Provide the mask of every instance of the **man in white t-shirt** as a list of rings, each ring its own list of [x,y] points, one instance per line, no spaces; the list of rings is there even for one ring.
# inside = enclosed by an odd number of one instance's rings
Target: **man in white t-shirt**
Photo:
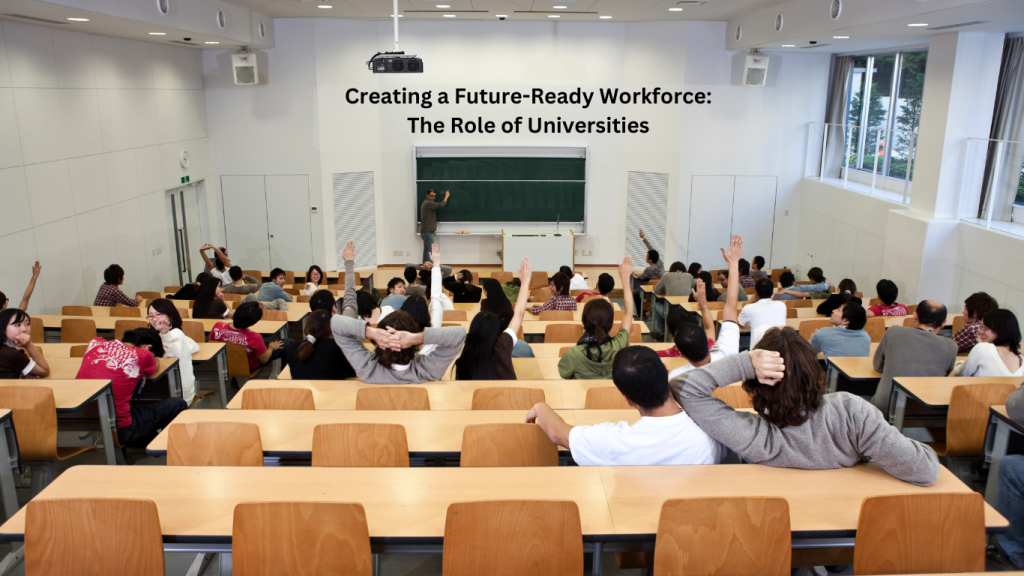
[[[756,300],[744,306],[739,312],[738,325],[750,327],[750,348],[753,349],[766,331],[772,327],[785,326],[787,317],[787,306],[781,301],[775,301],[771,299],[774,292],[774,285],[770,279],[763,278],[756,281],[755,286]]]
[[[630,346],[619,351],[614,358],[612,374],[613,382],[629,404],[640,412],[641,418],[632,424],[624,421],[603,423],[591,426],[570,426],[545,403],[536,404],[526,417],[526,423],[536,423],[552,442],[569,449],[574,460],[580,466],[605,465],[668,465],[715,464],[721,461],[724,452],[720,444],[708,436],[679,406],[671,395],[665,366],[653,349],[640,346]]]

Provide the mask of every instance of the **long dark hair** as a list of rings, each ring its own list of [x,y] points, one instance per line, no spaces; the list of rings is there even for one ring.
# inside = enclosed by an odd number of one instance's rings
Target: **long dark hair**
[[[691,276],[698,277],[702,271],[702,267],[700,263],[696,262],[693,262],[689,265],[688,272]]]
[[[312,272],[315,270],[319,273],[320,277],[316,283],[317,286],[322,282],[326,283],[326,279],[322,269],[317,265],[312,265],[307,272],[306,277],[306,282],[308,283],[312,280],[310,280]]]
[[[211,305],[216,298],[216,289],[221,283],[220,279],[210,276],[202,281],[193,305],[192,317],[197,319],[202,318],[207,318],[208,311]]]
[[[817,360],[815,351],[796,329],[788,327],[768,329],[754,348],[779,352],[785,364],[784,377],[773,386],[764,385],[755,380],[745,381],[741,386],[751,397],[755,411],[770,423],[780,428],[803,425],[820,406],[824,390],[824,374]]]
[[[419,346],[403,349],[398,352],[377,347],[374,354],[377,362],[381,365],[390,369],[396,364],[403,365],[410,363],[418,350]],[[410,314],[399,310],[389,314],[377,324],[377,328],[384,330],[390,326],[397,331],[420,332],[421,328]]]
[[[0,312],[0,330],[2,330],[2,336],[3,342],[7,342],[6,334],[6,330],[9,325],[13,323],[19,323],[29,319],[30,321],[30,316],[23,310],[15,308],[7,308]]]
[[[710,302],[717,301],[721,294],[714,286],[715,282],[712,277],[709,271],[703,271],[697,276],[704,281],[706,300]]]
[[[431,327],[431,321],[427,304],[425,300],[418,296],[407,297],[399,310],[409,314],[416,324],[422,328]]]
[[[585,333],[584,337],[587,341],[584,345],[586,354],[588,359],[600,362],[603,354],[599,347],[610,339],[609,332],[614,322],[614,310],[610,302],[604,299],[594,299],[587,302],[582,313],[582,321]],[[596,358],[592,357],[592,353],[596,348]]]
[[[163,298],[158,298],[149,303],[149,308],[151,308],[158,313],[168,316],[169,321],[172,328],[181,329],[182,325],[182,319],[177,309],[170,300]]]
[[[992,344],[996,346],[1007,346],[1012,353],[1020,355],[1021,333],[1017,319],[1011,311],[1006,309],[997,309],[986,312],[982,319],[985,327],[996,333],[996,339]]]
[[[323,310],[317,310],[310,313],[306,319],[303,326],[303,332],[304,336],[308,336],[312,335],[316,340],[327,339],[332,339],[333,335],[330,324],[331,320],[331,316],[330,312]],[[299,362],[304,364],[314,352],[314,344],[307,340],[303,340],[296,350],[296,357]]]
[[[482,289],[486,291],[487,297],[480,301],[480,310],[490,312],[498,316],[501,321],[501,330],[506,329],[514,315],[514,308],[501,286],[498,280],[491,278],[485,278],[480,280]]]
[[[496,314],[486,311],[480,311],[474,317],[471,323],[465,340],[465,344],[461,354],[454,364],[455,376],[456,380],[496,380],[498,377],[493,357],[493,349],[498,338],[502,333],[501,320]]]

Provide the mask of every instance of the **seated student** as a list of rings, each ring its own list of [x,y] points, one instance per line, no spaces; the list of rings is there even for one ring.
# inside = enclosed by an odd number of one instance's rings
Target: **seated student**
[[[390,280],[387,285],[388,295],[380,301],[381,309],[388,305],[393,309],[399,309],[406,300],[406,282],[401,278],[395,277]]]
[[[911,377],[946,376],[954,369],[958,348],[952,340],[938,335],[945,324],[947,313],[945,306],[935,301],[925,300],[920,302],[914,314],[915,327],[892,326],[887,329],[875,352],[873,359],[873,368],[882,374],[871,402],[884,414],[888,414],[893,377]]]
[[[93,306],[113,307],[119,304],[130,307],[138,307],[139,303],[137,300],[130,298],[119,289],[119,285],[123,284],[125,274],[123,268],[116,264],[111,264],[104,272],[104,283],[100,287],[94,300]]]
[[[718,283],[726,290],[728,290],[730,283],[730,271],[725,269],[718,271]],[[749,297],[744,289],[739,289],[737,299],[744,302],[749,301]],[[720,293],[717,300],[720,301],[725,301],[727,297],[726,293]],[[738,276],[738,267],[737,271],[732,273],[734,278]],[[736,286],[740,286],[738,282]]]
[[[0,311],[0,326],[4,327],[3,341],[0,345],[0,379],[20,379],[26,377],[33,377],[42,378],[49,375],[49,367],[42,353],[31,340],[31,327],[30,316],[21,309],[8,308]]]
[[[235,311],[231,323],[223,322],[216,323],[211,331],[208,338],[210,342],[221,342],[241,345],[245,350],[248,360],[250,372],[256,370],[263,364],[274,358],[274,352],[282,348],[282,341],[275,341],[265,345],[261,335],[249,329],[262,319],[263,311],[259,304],[254,302],[247,302],[241,304]]]
[[[589,287],[583,275],[579,273],[574,273],[570,267],[566,266],[561,266],[559,271],[570,277],[570,285],[569,287],[570,291],[577,290],[588,290]]]
[[[336,300],[333,293],[330,290],[322,289],[312,295],[309,302],[310,311],[323,310],[330,313],[332,315],[337,314],[337,309]]]
[[[753,259],[751,268],[750,277],[756,281],[757,279],[766,278],[770,279],[769,273],[763,270],[765,263],[765,259],[761,256],[755,256]]]
[[[816,310],[819,315],[827,316],[831,316],[834,311],[849,302],[853,302],[862,306],[862,299],[856,296],[857,288],[855,282],[851,279],[847,278],[842,280],[838,286],[837,293],[830,295],[825,301],[818,305]]]
[[[630,284],[634,301],[634,309],[638,318],[642,313],[642,291],[641,286],[649,283],[650,280],[660,280],[664,274],[664,264],[660,257],[659,253],[655,250],[647,239],[642,229],[639,229],[639,235],[648,251],[646,257],[646,261],[648,265],[640,275],[633,275]],[[624,283],[623,288],[627,285]]]
[[[404,270],[403,275],[406,281],[405,295],[408,299],[415,296],[426,297],[425,287],[419,284],[419,277],[417,268],[408,265]]]
[[[1003,554],[1014,567],[1019,569],[1024,567],[1024,455],[1013,454],[1004,456],[1000,464],[998,472],[998,493],[995,507],[1010,523],[1009,529],[995,537],[996,551]],[[1006,400],[1006,411],[1008,416],[1017,423],[1024,423],[1024,385],[1016,389]]]
[[[330,326],[332,315],[329,311],[319,310],[310,313],[305,320],[303,326],[304,340],[300,343],[290,341],[284,347],[284,356],[290,369],[292,378],[298,380],[342,380],[355,377],[355,372],[334,339]]]
[[[614,288],[614,280],[613,276],[607,273],[601,273],[598,278],[597,285],[597,291],[586,291],[574,297],[578,304],[585,298],[591,296],[598,296],[608,300],[608,295]],[[570,290],[572,289],[570,283]]]
[[[697,425],[678,405],[672,396],[664,364],[652,349],[641,346],[629,346],[619,351],[615,356],[612,367],[612,380],[629,405],[640,412],[642,418],[631,424],[624,421],[603,423],[589,426],[570,426],[546,403],[537,403],[526,416],[526,423],[536,423],[552,443],[569,449],[574,460],[579,466],[646,465],[680,465],[717,464],[722,460],[723,448]]]
[[[454,364],[455,380],[517,380],[512,360],[513,349],[518,339],[517,334],[524,316],[527,302],[527,291],[520,291],[512,319],[504,329],[501,317],[483,309],[475,315],[470,325],[461,354]],[[523,258],[519,273],[522,278],[530,278],[531,266],[529,258]]]
[[[714,280],[709,271],[700,271],[696,277],[695,275],[695,283],[698,278],[703,283],[704,289],[702,292],[708,302],[715,301],[719,301],[720,297],[726,292],[719,292],[714,286]],[[688,302],[697,302],[695,295],[691,294]]]
[[[995,309],[985,314],[977,333],[979,342],[973,347],[966,360],[957,362],[954,372],[954,376],[999,377],[1024,376],[1024,359],[1020,354],[1021,335],[1017,319],[1011,311],[1003,309]]]
[[[860,304],[851,300],[833,311],[829,319],[834,328],[819,329],[812,336],[809,342],[816,353],[822,352],[826,361],[830,356],[843,357],[867,357],[870,353],[871,337],[863,329],[867,320],[865,311]]]
[[[755,287],[755,279],[750,274],[750,264],[746,259],[741,259],[739,263],[739,280],[742,288],[746,289]]]
[[[865,400],[845,392],[824,395],[823,372],[810,345],[791,327],[769,329],[754,350],[733,355],[696,370],[681,374],[670,382],[673,394],[684,410],[704,431],[748,462],[771,466],[804,469],[831,469],[847,467],[872,459],[891,475],[908,483],[925,486],[933,484],[938,478],[940,466],[934,450],[921,442],[907,438]],[[712,395],[717,388],[726,386],[743,380],[743,389],[751,395],[755,413],[739,411]]]
[[[211,275],[205,279],[201,284],[192,307],[192,318],[197,319],[218,319],[231,318],[233,312],[225,303],[223,299],[223,291],[221,281]]]
[[[206,272],[201,272],[196,277],[195,281],[182,286],[179,290],[172,295],[167,295],[166,298],[174,300],[195,300],[199,292],[200,286],[205,279],[212,276]]]
[[[750,326],[750,347],[754,347],[766,331],[772,327],[786,326],[787,308],[783,302],[773,301],[771,297],[774,291],[774,287],[770,279],[763,278],[756,281],[755,290],[755,300],[744,306],[740,311],[738,317],[739,326]]]
[[[38,260],[32,268],[32,275],[29,283],[24,293],[18,309],[23,310],[27,310],[30,299],[34,291],[35,285],[41,270],[41,266]],[[0,312],[9,306],[9,298],[2,292],[0,292]]]
[[[247,275],[243,275],[242,270],[239,266],[232,266],[228,271],[232,281],[230,285],[222,286],[223,293],[248,295],[249,294],[255,294],[260,291],[262,284],[259,280]]]
[[[157,331],[160,335],[165,357],[179,358],[180,381],[183,401],[190,406],[197,389],[191,357],[200,350],[198,344],[182,332],[182,319],[177,309],[169,299],[156,299],[149,303],[147,313],[147,319],[151,327]]]
[[[266,309],[273,310],[287,310],[287,303],[293,301],[292,297],[284,291],[283,286],[286,281],[286,274],[281,268],[274,268],[270,273],[270,281],[261,285],[257,294],[257,300],[262,303]]]
[[[781,274],[779,278],[780,289],[778,291],[772,298],[774,300],[795,300],[800,298],[789,294],[785,291],[787,291],[793,288],[795,281],[795,275],[790,271],[786,271]]]
[[[463,269],[444,283],[444,287],[451,292],[453,301],[457,303],[479,303],[482,296],[482,292],[479,286],[472,284],[472,272],[467,269]]]
[[[958,345],[958,354],[968,353],[979,342],[978,333],[982,323],[982,319],[989,311],[998,309],[998,302],[985,292],[977,292],[968,297],[964,303],[963,316],[966,324],[953,335],[953,339]]]
[[[218,248],[210,244],[205,244],[200,248],[200,252],[210,275],[221,281],[222,285],[226,286],[233,283],[228,270],[233,266],[228,258],[226,249],[222,247]],[[215,256],[212,261],[206,253],[207,250],[212,250]]]
[[[801,285],[793,285],[779,289],[774,299],[780,300],[803,299],[812,298],[812,292],[829,292],[829,287],[822,270],[818,267],[812,267],[807,273],[808,278],[813,284]]]
[[[895,283],[890,280],[882,279],[876,285],[876,293],[882,304],[871,305],[867,310],[867,315],[869,319],[876,316],[904,316],[908,314],[907,307],[896,302],[898,295],[898,288]]]
[[[702,272],[702,267],[700,263],[696,262],[692,262],[688,269],[688,273],[695,278],[699,277]]]
[[[538,315],[542,312],[548,310],[558,310],[577,311],[577,303],[575,299],[569,295],[569,279],[565,274],[558,272],[553,275],[549,282],[549,289],[551,294],[551,298],[542,304],[533,306],[531,310],[531,314]]]
[[[679,326],[674,334],[675,347],[690,363],[674,370],[669,375],[670,379],[686,372],[739,352],[740,329],[738,325],[737,298],[740,291],[737,283],[730,285],[726,292],[726,303],[722,312],[722,321],[717,340],[709,349],[708,344],[714,332],[713,317],[705,296],[700,290],[703,281],[699,280],[694,290],[694,296],[699,305],[704,324],[703,328],[691,323],[684,323]],[[722,249],[729,271],[738,275],[738,261],[742,252],[743,241],[741,236],[735,235],[731,238],[729,250]]]
[[[110,380],[115,407],[118,442],[124,446],[145,446],[181,412],[189,406],[180,398],[166,398],[150,404],[142,405],[132,403],[146,377],[159,371],[159,358],[164,355],[161,337],[153,328],[139,328],[125,332],[121,340],[108,341],[102,338],[95,338],[89,343],[76,379],[97,379]]]
[[[685,296],[690,295],[695,284],[694,278],[687,272],[684,264],[676,261],[652,289],[653,294],[661,296]],[[664,304],[656,301],[653,306],[654,310],[654,330],[651,334],[652,339],[659,341],[664,339],[665,319]]]
[[[304,296],[312,296],[315,292],[321,288],[320,283],[325,280],[324,274],[321,268],[316,265],[312,265],[307,272],[306,278],[306,282],[300,294]]]
[[[580,340],[561,357],[558,363],[559,374],[562,378],[589,379],[606,379],[611,377],[613,359],[616,353],[629,345],[629,336],[633,320],[632,307],[634,302],[628,297],[624,299],[625,310],[619,331],[613,337],[608,335],[614,324],[614,309],[609,301],[601,299],[590,300],[584,307],[582,315],[584,333]],[[632,258],[627,256],[619,266],[619,274],[624,286],[628,284],[632,269]]]
[[[481,287],[483,291],[483,297],[480,303],[480,310],[494,313],[500,320],[500,328],[503,332],[508,328],[516,312],[498,280],[490,278],[481,279]],[[511,358],[532,358],[536,356],[528,343],[523,340],[516,338],[511,353]],[[527,294],[523,290],[520,294]],[[516,332],[518,333],[518,326]]]
[[[715,344],[715,325],[713,316],[710,312],[702,311],[700,314],[691,312],[681,307],[671,310],[667,319],[667,328],[674,338],[679,329],[685,322],[703,328],[707,337],[708,347],[709,351]],[[683,357],[673,342],[673,347],[666,349],[657,351],[658,357]],[[700,290],[695,288],[694,291]]]
[[[444,286],[443,272],[439,270],[435,270],[431,267],[427,267],[419,272],[419,284],[424,288],[424,296],[429,300],[433,301],[435,298],[435,293],[433,286],[436,281],[439,286]],[[455,310],[452,300],[441,290],[437,290],[436,294],[436,298],[441,305],[443,310]]]

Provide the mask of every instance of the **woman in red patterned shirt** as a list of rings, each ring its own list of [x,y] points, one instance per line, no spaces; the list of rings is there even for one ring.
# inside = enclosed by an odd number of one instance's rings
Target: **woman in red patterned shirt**
[[[867,310],[867,318],[878,316],[905,316],[909,313],[905,305],[896,303],[898,295],[898,288],[895,283],[890,280],[882,279],[876,284],[876,292],[882,303],[870,306]]]

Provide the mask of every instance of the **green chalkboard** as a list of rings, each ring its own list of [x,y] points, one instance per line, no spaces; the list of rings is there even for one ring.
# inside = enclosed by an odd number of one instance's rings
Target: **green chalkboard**
[[[416,158],[417,194],[416,217],[419,222],[420,207],[429,189],[437,190],[439,200],[443,199],[445,190],[452,192],[447,205],[436,212],[438,222],[553,222],[559,218],[564,222],[581,222],[585,219],[586,160],[582,158],[508,158],[490,157],[464,158]]]

